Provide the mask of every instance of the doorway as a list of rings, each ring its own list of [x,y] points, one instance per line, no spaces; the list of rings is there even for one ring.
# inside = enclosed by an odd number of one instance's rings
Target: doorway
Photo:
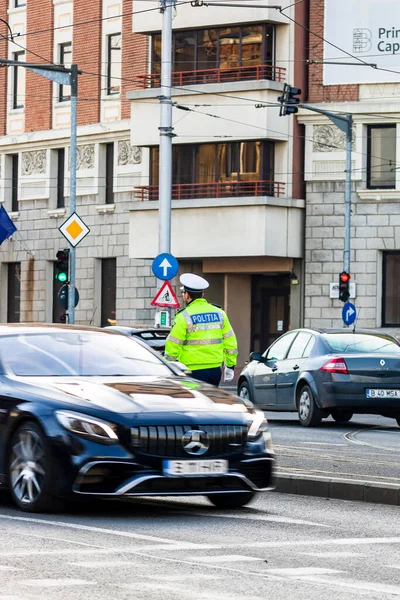
[[[290,324],[290,279],[287,274],[286,276],[254,276],[252,284],[252,329],[251,350],[263,353],[279,336],[288,331]]]

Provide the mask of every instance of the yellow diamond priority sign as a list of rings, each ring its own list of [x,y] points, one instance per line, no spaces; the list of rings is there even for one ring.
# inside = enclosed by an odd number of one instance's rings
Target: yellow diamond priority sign
[[[59,228],[59,230],[73,247],[76,247],[80,242],[90,231],[90,230],[82,220],[77,214],[78,213],[73,213]]]

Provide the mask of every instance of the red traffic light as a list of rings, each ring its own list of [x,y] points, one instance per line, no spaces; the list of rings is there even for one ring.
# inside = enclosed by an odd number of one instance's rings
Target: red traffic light
[[[60,261],[66,262],[68,259],[68,252],[64,250],[59,250],[56,255],[56,258]]]
[[[60,317],[60,322],[62,323],[66,323],[67,321],[67,317],[66,313],[63,313]]]
[[[349,281],[351,278],[350,274],[349,274],[346,272],[342,272],[340,275],[340,282],[345,283],[349,282]]]

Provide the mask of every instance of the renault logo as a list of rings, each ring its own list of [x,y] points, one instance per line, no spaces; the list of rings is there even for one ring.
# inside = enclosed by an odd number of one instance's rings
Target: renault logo
[[[209,448],[209,442],[208,435],[204,431],[196,430],[190,430],[185,433],[182,439],[182,444],[185,451],[189,454],[198,456],[206,453]]]
[[[380,361],[380,365],[383,367],[385,365],[385,361],[383,359]]]

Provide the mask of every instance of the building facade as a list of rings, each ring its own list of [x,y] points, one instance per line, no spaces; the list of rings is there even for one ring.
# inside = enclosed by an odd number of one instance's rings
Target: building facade
[[[372,0],[348,3],[343,0],[310,0],[310,27],[309,104],[332,112],[352,113],[354,121],[352,166],[351,262],[350,273],[356,286],[354,301],[358,312],[357,327],[382,328],[396,334],[400,321],[400,204],[399,135],[400,105],[397,98],[400,84],[399,30],[386,24],[400,22],[400,11],[396,2]],[[306,150],[305,175],[307,189],[306,240],[305,326],[343,326],[341,315],[342,303],[332,297],[332,283],[338,283],[343,266],[345,191],[345,136],[327,118],[308,111],[301,111],[300,121],[305,125]]]
[[[206,277],[211,283],[208,299],[226,308],[239,339],[239,365],[243,365],[251,349],[262,351],[285,330],[301,325],[302,317],[301,291],[303,279],[304,209],[301,132],[293,119],[280,119],[277,101],[285,81],[295,81],[301,87],[304,74],[305,42],[303,31],[278,11],[259,1],[260,7],[241,8],[177,5],[173,25],[172,71],[173,129],[172,252],[179,259],[181,270],[192,270]],[[148,259],[158,252],[159,112],[161,49],[161,14],[143,13],[134,20],[134,31],[148,38],[149,62],[147,70],[139,76],[143,89],[127,92],[131,102],[131,145],[142,147],[147,181],[145,185],[135,186],[135,199],[130,212],[130,256]],[[300,4],[289,9],[288,14],[306,24],[304,7]],[[147,233],[145,240],[137,235],[138,229]]]

